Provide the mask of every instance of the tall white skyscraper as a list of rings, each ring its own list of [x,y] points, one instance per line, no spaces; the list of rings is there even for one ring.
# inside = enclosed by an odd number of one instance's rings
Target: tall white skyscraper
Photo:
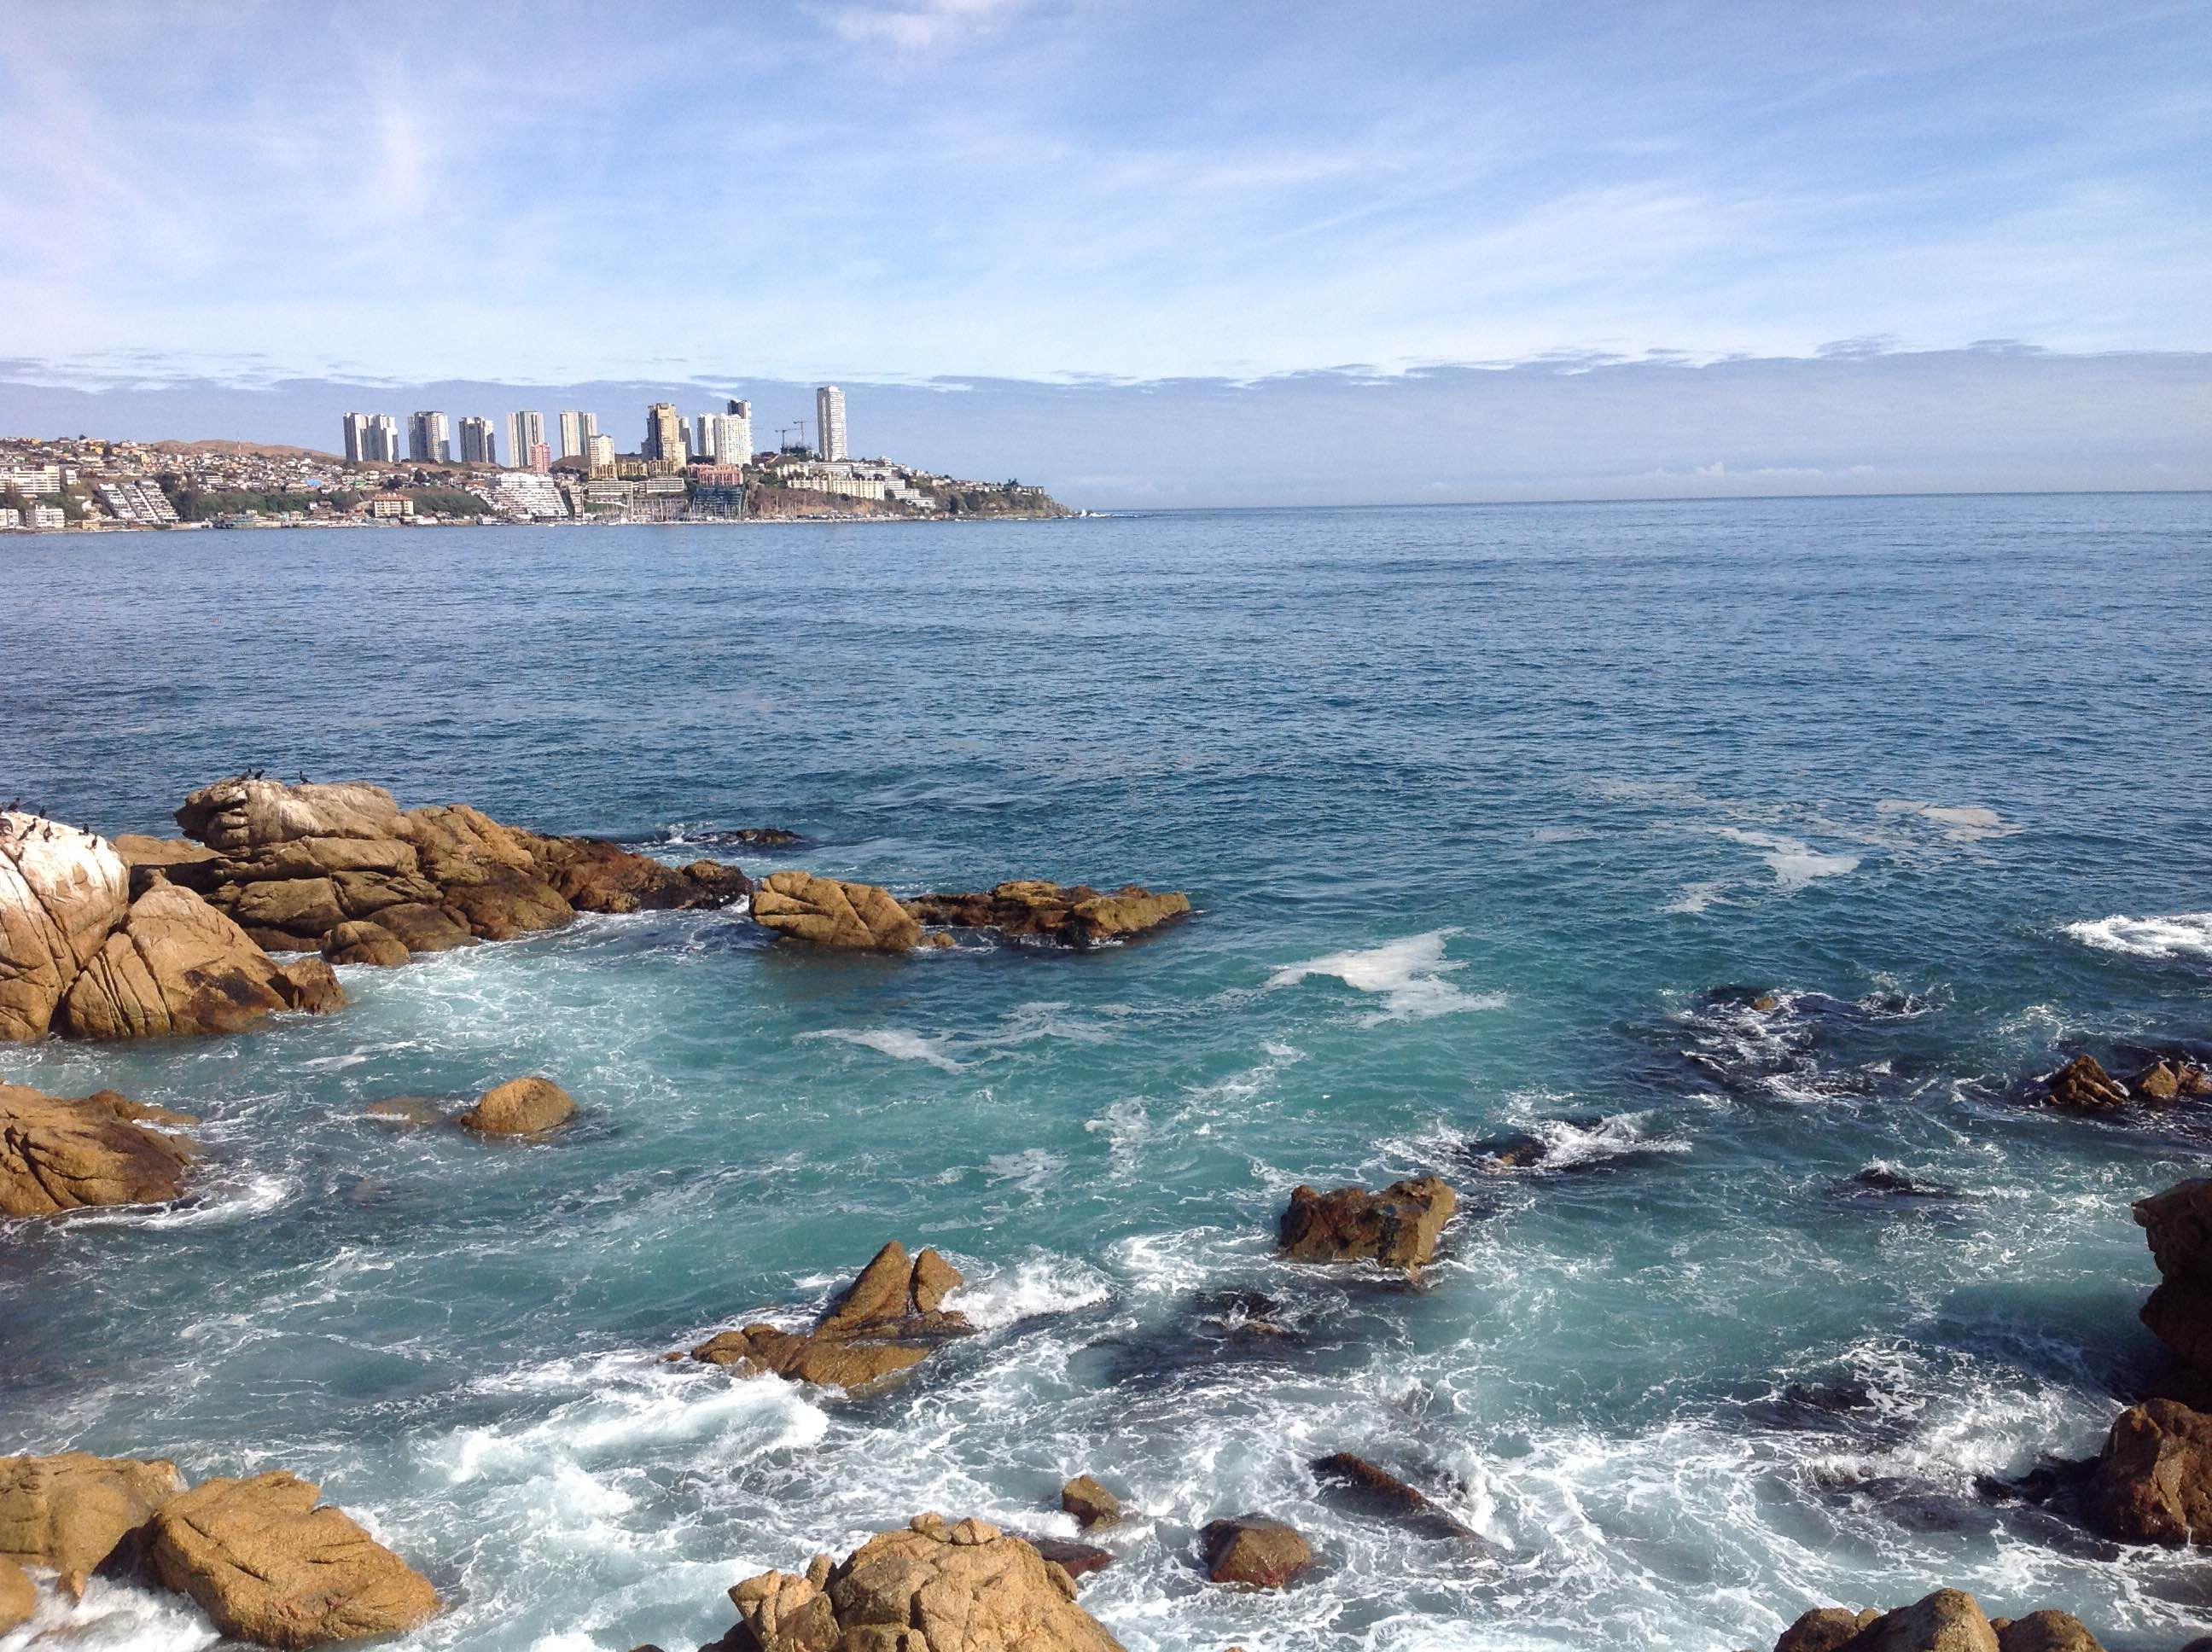
[[[506,421],[507,463],[513,468],[530,465],[534,449],[544,442],[544,424],[541,412],[516,412],[508,415]]]
[[[347,413],[343,417],[344,455],[349,463],[380,462],[398,462],[402,457],[397,422],[391,414]]]
[[[727,462],[750,463],[754,451],[750,401],[732,398],[726,402],[726,416],[732,421],[732,431],[731,440],[735,457]]]
[[[824,460],[842,460],[848,458],[844,394],[840,387],[831,385],[818,387],[817,392],[817,448],[820,458]]]
[[[417,411],[410,416],[409,425],[409,459],[416,463],[449,463],[453,461],[448,417],[443,411]]]
[[[750,461],[752,455],[749,403],[731,401],[728,412],[702,412],[696,416],[696,435],[693,446],[693,457],[723,465],[742,465]]]
[[[495,464],[496,459],[493,426],[488,418],[465,416],[460,421],[459,429],[461,462],[465,464]]]
[[[590,439],[598,434],[596,414],[580,410],[569,410],[560,413],[558,420],[559,458],[588,458]]]

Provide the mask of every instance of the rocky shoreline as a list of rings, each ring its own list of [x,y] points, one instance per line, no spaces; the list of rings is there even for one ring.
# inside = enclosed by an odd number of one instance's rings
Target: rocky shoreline
[[[586,913],[728,909],[780,945],[897,957],[988,940],[1083,953],[1152,934],[1193,913],[1183,893],[1012,879],[982,890],[911,894],[791,868],[759,878],[712,859],[677,866],[602,840],[538,834],[456,804],[402,810],[388,791],[365,784],[288,786],[249,774],[195,791],[176,812],[183,836],[103,838],[21,811],[0,816],[0,1040],[142,1038],[239,1035],[283,1014],[338,1014],[346,999],[336,968],[405,967],[420,956],[542,933]],[[434,1585],[298,1477],[281,1471],[189,1485],[173,1462],[63,1454],[0,1458],[0,1634],[30,1619],[44,1589],[81,1597],[91,1576],[126,1576],[191,1600],[229,1639],[275,1647],[311,1647],[406,1631],[442,1609]],[[884,1509],[887,1526],[844,1556],[746,1578],[728,1589],[737,1623],[701,1652],[1111,1652],[1120,1644],[1079,1602],[1080,1579],[1111,1567],[1130,1542],[1120,1493],[1079,1472],[1058,1498],[1085,1541],[1024,1534],[976,1519]],[[2140,1317],[2175,1358],[2174,1370],[2114,1419],[2100,1454],[1990,1494],[2038,1502],[2112,1544],[2212,1547],[2212,1178],[2185,1181],[2132,1206],[2161,1278]],[[980,1329],[959,1305],[966,1278],[938,1249],[888,1240],[807,1326],[793,1327],[786,1303],[661,1357],[696,1382],[778,1381],[856,1400],[881,1393]],[[191,1117],[104,1090],[71,1099],[0,1081],[0,1217],[58,1220],[84,1207],[162,1205],[185,1198],[203,1157]],[[1450,1246],[1461,1192],[1433,1174],[1379,1187],[1293,1188],[1272,1236],[1277,1260],[1414,1287]],[[1972,1595],[1942,1588],[1902,1606],[1817,1606],[1790,1625],[1774,1652],[2097,1652],[2094,1630],[2057,1609],[1992,1619]],[[2212,1074],[2179,1048],[2107,1068],[2087,1052],[2020,1091],[2025,1100],[2092,1117],[2154,1116],[2212,1097]],[[1330,1562],[1295,1524],[1295,1509],[1221,1513],[1199,1527],[1180,1559],[1216,1588],[1292,1590]],[[1442,1493],[1349,1451],[1310,1459],[1311,1497],[1413,1541],[1492,1546]],[[463,1108],[410,1096],[374,1104],[370,1116],[532,1143],[569,1127],[579,1103],[551,1078],[529,1074],[492,1085]],[[1544,1169],[1546,1142],[1529,1135],[1467,1145],[1462,1162],[1480,1177]],[[1757,1017],[1781,1009],[1770,993],[1743,1006]],[[1926,1193],[1872,1181],[1875,1192]]]

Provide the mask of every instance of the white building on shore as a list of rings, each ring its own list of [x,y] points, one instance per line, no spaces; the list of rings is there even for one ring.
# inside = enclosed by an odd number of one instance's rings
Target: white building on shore
[[[817,388],[817,456],[825,462],[842,461],[849,458],[844,394],[840,386],[829,385]]]

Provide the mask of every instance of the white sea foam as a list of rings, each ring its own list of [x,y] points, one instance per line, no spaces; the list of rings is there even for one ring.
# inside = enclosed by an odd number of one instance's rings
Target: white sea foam
[[[165,1230],[216,1225],[265,1214],[277,1208],[299,1190],[299,1183],[290,1177],[267,1172],[247,1172],[230,1186],[204,1188],[189,1202],[167,1206],[134,1206],[73,1212],[67,1218],[66,1229],[115,1225]]]
[[[1719,897],[1727,886],[1723,881],[1691,882],[1684,884],[1677,898],[1662,909],[1667,914],[1694,915],[1705,912]]]
[[[960,1072],[965,1065],[946,1054],[948,1041],[941,1036],[930,1036],[896,1028],[866,1029],[833,1028],[800,1035],[798,1042],[835,1040],[869,1048],[896,1060],[918,1060],[946,1072]]]
[[[1767,851],[1762,858],[1773,872],[1780,888],[1788,892],[1801,890],[1818,879],[1846,874],[1858,868],[1860,858],[1853,854],[1819,853],[1800,839],[1730,827],[1712,828],[1719,836]]]
[[[2162,916],[2131,917],[2118,915],[2065,926],[2063,932],[2085,944],[2137,957],[2166,960],[2185,957],[2212,957],[2212,911]]]
[[[1887,799],[1876,802],[1876,811],[1883,816],[1916,817],[1936,824],[1946,837],[1955,842],[1970,843],[2013,835],[2021,828],[2003,819],[1997,811],[1982,805],[1944,805],[1924,800]]]
[[[0,1652],[24,1652],[24,1649],[67,1649],[69,1652],[194,1652],[216,1645],[221,1637],[203,1613],[180,1597],[131,1584],[95,1576],[88,1581],[82,1601],[74,1601],[48,1584],[42,1584],[32,1619],[0,1637]]]
[[[968,1283],[947,1297],[945,1306],[963,1313],[980,1327],[993,1329],[1047,1315],[1067,1312],[1106,1302],[1111,1294],[1111,1280],[1099,1270],[1077,1259],[1036,1252],[1030,1257]]]
[[[1466,967],[1463,963],[1444,958],[1444,942],[1458,931],[1441,929],[1371,947],[1335,953],[1280,969],[1265,982],[1268,990],[1294,986],[1313,976],[1330,976],[1361,993],[1380,995],[1385,1006],[1367,1024],[1389,1019],[1421,1019],[1462,1011],[1500,1008],[1507,1000],[1504,993],[1468,993],[1443,978]]]

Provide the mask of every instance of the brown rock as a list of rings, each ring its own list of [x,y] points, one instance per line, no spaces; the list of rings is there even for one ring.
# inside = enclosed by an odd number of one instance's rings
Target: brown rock
[[[1043,1558],[1032,1545],[981,1521],[947,1521],[925,1514],[904,1530],[878,1534],[836,1567],[820,1555],[804,1576],[773,1570],[736,1585],[729,1593],[742,1621],[719,1645],[753,1652],[1121,1652],[1117,1642],[1074,1601],[1074,1583],[1064,1570]]]
[[[1154,893],[1133,884],[1107,894],[1088,885],[1062,885],[1042,880],[1017,880],[1000,884],[988,891],[922,896],[904,904],[907,911],[925,925],[957,927],[990,927],[1009,936],[1037,937],[1081,948],[1143,932],[1191,911],[1188,896],[1177,892]]]
[[[574,1100],[560,1087],[543,1077],[532,1076],[508,1080],[483,1093],[472,1107],[457,1115],[455,1122],[482,1133],[507,1136],[532,1135],[549,1132],[568,1122],[575,1111]]]
[[[274,961],[234,922],[191,890],[161,881],[137,900],[69,988],[61,1011],[62,1024],[71,1036],[98,1039],[236,1032],[288,1005],[283,973]]]
[[[2051,1105],[2077,1110],[2100,1111],[2127,1104],[2129,1095],[2094,1057],[2084,1053],[2069,1062],[2050,1078],[2048,1099]]]
[[[1404,1480],[1363,1458],[1349,1453],[1340,1453],[1315,1459],[1310,1466],[1322,1485],[1335,1488],[1340,1500],[1364,1513],[1400,1522],[1421,1536],[1478,1540],[1480,1534],[1442,1509],[1428,1496]]]
[[[0,1634],[3,1634],[29,1620],[36,1610],[37,1593],[35,1586],[22,1567],[11,1559],[0,1557]]]
[[[422,873],[441,886],[483,883],[502,872],[537,872],[537,864],[526,835],[495,821],[468,805],[430,805],[410,811],[399,817],[396,834],[415,847]]]
[[[51,1029],[64,995],[127,911],[129,879],[124,863],[103,838],[21,811],[0,812],[0,1041],[42,1037]]]
[[[490,940],[509,940],[567,924],[574,918],[574,908],[550,885],[531,871],[494,867],[479,881],[445,884],[442,905],[447,914],[476,936]]]
[[[1997,1637],[1973,1596],[1957,1589],[1938,1589],[1913,1604],[1884,1613],[1865,1627],[1850,1644],[1852,1652],[1998,1652]]]
[[[186,838],[168,838],[125,833],[112,839],[112,845],[129,872],[131,896],[140,895],[157,879],[164,879],[205,892],[221,877],[207,869],[222,865],[223,858],[216,852]]]
[[[793,1333],[762,1322],[720,1333],[690,1351],[690,1358],[704,1363],[852,1390],[868,1388],[911,1368],[942,1343],[975,1329],[964,1315],[939,1307],[944,1297],[963,1279],[936,1251],[926,1248],[913,1260],[896,1240],[884,1246],[810,1331]]]
[[[276,932],[293,938],[295,947],[311,945],[325,932],[345,920],[348,915],[339,901],[334,882],[320,877],[221,884],[210,892],[210,901],[242,926],[253,930]]]
[[[155,1515],[146,1552],[149,1569],[163,1585],[192,1597],[227,1637],[277,1648],[307,1648],[411,1629],[434,1617],[441,1604],[430,1584],[335,1506],[318,1506],[319,1488],[288,1473],[276,1472],[246,1479],[214,1479],[167,1501]]]
[[[89,1575],[98,1570],[185,1485],[174,1463],[163,1460],[105,1459],[75,1451],[51,1455],[0,1458],[0,1558],[19,1565],[49,1568],[67,1575]]]
[[[343,1007],[346,1002],[344,993],[329,963],[320,957],[302,957],[281,966],[277,989],[293,1010],[315,1014],[331,1013]]]
[[[1122,1508],[1116,1496],[1091,1475],[1082,1474],[1066,1481],[1060,1493],[1060,1507],[1075,1518],[1079,1527],[1085,1529],[1110,1526],[1121,1521]]]
[[[800,870],[772,872],[760,882],[752,895],[752,919],[780,933],[825,947],[891,951],[911,950],[921,942],[921,924],[886,891],[873,885],[818,878]]]
[[[727,905],[750,892],[752,884],[738,868],[704,859],[678,869],[600,839],[533,835],[528,840],[541,874],[577,910],[608,913],[708,908]]]
[[[2144,1323],[2181,1358],[2203,1371],[2212,1372],[2212,1178],[2186,1180],[2160,1193],[2136,1202],[2132,1208],[2136,1220],[2142,1226],[2162,1279],[2140,1312]]]
[[[1079,1541],[1024,1533],[1012,1534],[1034,1547],[1043,1558],[1061,1569],[1073,1580],[1105,1570],[1116,1558],[1111,1551],[1097,1546]]]
[[[410,949],[395,935],[379,922],[363,920],[340,922],[330,928],[321,939],[322,956],[331,964],[398,967],[410,962]]]
[[[2034,1612],[2019,1619],[1996,1626],[1999,1652],[2104,1652],[2100,1643],[2079,1619],[2062,1611],[2046,1609]]]
[[[1778,1639],[1773,1652],[1837,1652],[1857,1636],[1861,1630],[1875,1620],[1879,1614],[1870,1610],[1856,1613],[1840,1606],[1813,1609],[1802,1615]]]
[[[473,946],[477,940],[465,926],[437,904],[410,902],[384,908],[375,912],[374,923],[397,938],[412,954],[429,953]]]
[[[179,1197],[196,1151],[189,1141],[147,1127],[151,1123],[186,1122],[185,1116],[141,1106],[108,1090],[77,1101],[51,1097],[27,1087],[0,1083],[0,1213],[10,1217],[46,1216],[80,1207],[166,1202]]]
[[[190,795],[174,814],[185,835],[216,850],[235,851],[310,837],[382,838],[393,836],[399,812],[391,793],[383,788],[362,783],[290,786],[275,780],[242,777],[216,782]]]
[[[1437,1239],[1457,1206],[1455,1193],[1443,1180],[1432,1176],[1398,1182],[1376,1194],[1355,1187],[1340,1187],[1325,1195],[1305,1185],[1295,1188],[1279,1224],[1279,1242],[1282,1252],[1293,1260],[1338,1262],[1370,1260],[1413,1273],[1432,1259]]]
[[[1210,1581],[1254,1588],[1285,1588],[1312,1567],[1315,1558],[1310,1546],[1292,1527],[1264,1515],[1251,1513],[1210,1522],[1200,1534],[1200,1549]]]
[[[2193,1542],[2212,1546],[2212,1418],[2170,1400],[2154,1400],[2125,1411],[2114,1423],[2102,1452],[2094,1465],[2083,1496],[2083,1514],[2093,1527],[2115,1540],[2182,1547]]]

